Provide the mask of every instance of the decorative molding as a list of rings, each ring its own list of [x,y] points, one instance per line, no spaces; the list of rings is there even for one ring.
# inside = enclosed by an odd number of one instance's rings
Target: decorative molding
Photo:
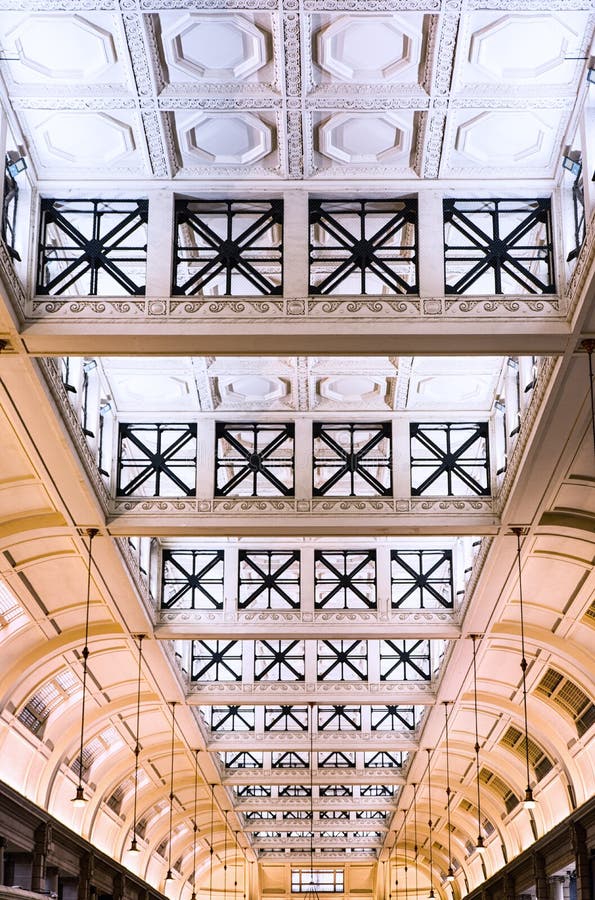
[[[371,749],[400,750],[411,752],[417,748],[418,742],[416,732],[403,731],[327,731],[317,732],[314,744],[314,751],[327,751],[332,748],[359,751],[367,751]],[[308,732],[277,731],[263,732],[212,732],[207,730],[207,747],[209,751],[242,749],[265,750],[285,749],[288,745],[293,749],[303,752],[309,750],[309,740]]]
[[[458,612],[453,610],[421,610],[413,609],[405,611],[391,610],[387,612],[356,610],[335,610],[331,612],[294,610],[288,611],[282,610],[238,611],[220,611],[177,609],[160,610],[156,611],[156,626],[182,624],[188,626],[195,626],[199,632],[201,628],[212,630],[209,626],[223,626],[230,629],[252,625],[267,626],[289,630],[296,627],[308,626],[308,631],[315,633],[322,623],[335,626],[364,624],[368,626],[377,624],[379,637],[388,625],[406,627],[413,626],[421,629],[457,625],[459,618]]]

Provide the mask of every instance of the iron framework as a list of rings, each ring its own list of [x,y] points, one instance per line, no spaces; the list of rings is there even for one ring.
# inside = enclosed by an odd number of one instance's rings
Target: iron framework
[[[333,751],[326,753],[318,753],[317,764],[319,769],[322,768],[355,768],[356,764],[355,756],[355,752],[351,751]]]
[[[277,609],[281,608],[300,609],[300,551],[259,551],[239,550],[238,609],[252,608],[257,609]]]
[[[495,294],[514,293],[547,294],[555,293],[553,248],[550,199],[512,200],[501,199],[479,200],[443,199],[445,270],[445,294]]]
[[[384,706],[371,706],[371,730],[383,730],[398,731],[404,728],[408,730],[415,730],[416,722],[415,707],[402,706],[396,705],[388,705]]]
[[[309,254],[310,262],[310,293],[315,294],[410,294],[418,292],[417,275],[417,201],[413,199],[396,200],[310,200],[309,207],[310,230]]]
[[[278,793],[278,797],[312,797],[312,788],[302,785],[285,785],[283,786],[279,786]]]
[[[224,591],[224,551],[222,550],[164,549],[162,556],[162,582],[161,609],[223,609]]]
[[[353,797],[353,788],[345,785],[321,785],[319,788],[319,797]]]
[[[210,640],[192,640],[192,654],[191,681],[240,681],[242,677],[242,649],[240,641]]]
[[[277,752],[273,751],[271,758],[271,762],[272,768],[309,768],[310,763],[308,753],[298,753],[294,751],[281,751]]]
[[[313,427],[313,496],[360,496],[373,495],[388,496],[392,494],[391,422],[332,424],[314,422]]]
[[[195,423],[181,424],[121,424],[119,431],[117,493],[121,496],[130,496],[137,494],[144,496],[194,496],[196,491],[196,447],[197,429]]]
[[[145,276],[147,253],[148,200],[144,199],[130,200],[75,200],[42,198],[36,292],[40,295],[55,295],[70,294],[93,296],[145,295],[145,286],[142,280]]]
[[[0,233],[11,258],[20,261],[20,256],[16,249],[16,226],[18,206],[19,187],[16,179],[11,173],[9,169],[9,160],[5,162]]]
[[[380,642],[380,680],[385,681],[391,681],[400,680],[404,681],[419,680],[430,681],[431,675],[430,641],[423,639],[404,640],[384,640]]]
[[[214,732],[223,731],[227,732],[246,731],[254,731],[255,727],[255,711],[254,707],[235,705],[229,705],[220,707],[216,706],[208,708],[209,712],[209,724],[210,730]]]
[[[368,752],[364,753],[364,768],[401,768],[403,761],[403,753],[381,751],[376,753]]]
[[[175,206],[174,273],[172,291],[173,295],[218,294],[235,296],[240,295],[281,295],[282,289],[283,250],[282,238],[283,216],[283,201],[275,199],[266,201],[208,200],[177,200]]]
[[[470,495],[489,496],[490,490],[488,422],[473,423],[410,423],[411,457],[411,495],[453,496]]]
[[[265,706],[264,725],[265,731],[308,731],[308,706],[286,705],[279,706]]]
[[[574,236],[574,246],[569,253],[567,257],[567,262],[571,262],[577,258],[586,236],[585,206],[583,173],[582,166],[572,185],[573,230]]]
[[[317,654],[318,681],[340,681],[367,680],[367,646],[365,641],[353,640],[318,640]]]
[[[391,602],[392,608],[428,609],[439,608],[453,608],[452,550],[397,549],[391,551],[391,577],[392,591]]]
[[[341,705],[318,706],[318,731],[361,731],[361,707]]]
[[[223,754],[224,767],[229,769],[236,768],[241,769],[252,768],[263,768],[263,761],[261,753],[245,751],[230,751]]]
[[[364,608],[375,609],[377,604],[376,597],[376,551],[315,550],[315,609],[331,608],[352,609]]]
[[[216,473],[215,496],[237,495],[242,496],[294,496],[294,423],[230,423],[216,422]]]
[[[303,641],[295,640],[263,640],[255,642],[255,670],[254,675],[255,681],[305,681],[305,647]]]

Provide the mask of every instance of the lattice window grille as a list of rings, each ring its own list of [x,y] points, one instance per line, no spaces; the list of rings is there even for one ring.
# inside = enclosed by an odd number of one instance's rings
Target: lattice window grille
[[[269,786],[255,785],[244,785],[242,786],[234,786],[233,789],[238,799],[244,798],[267,797],[272,797],[272,790]]]
[[[310,294],[406,294],[417,293],[417,200],[310,200]]]
[[[283,820],[293,820],[297,819],[304,820],[312,820],[312,814],[307,811],[287,811],[289,812],[284,812],[282,816]]]
[[[239,561],[238,609],[281,609],[285,608],[300,609],[300,551],[257,551],[239,550]]]
[[[314,422],[313,427],[313,496],[390,496],[392,492],[392,458],[391,423],[324,423]]]
[[[75,200],[42,198],[36,291],[38,295],[120,296],[145,294],[147,245],[148,200]]]
[[[321,810],[319,814],[319,820],[349,820],[349,813],[345,811],[339,810],[330,810],[332,811]]]
[[[282,706],[265,706],[264,725],[265,731],[308,731],[308,706],[280,705]]]
[[[214,732],[221,731],[229,732],[246,731],[254,731],[255,727],[255,707],[240,705],[229,705],[227,706],[214,706],[206,708],[210,730]]]
[[[365,797],[391,797],[395,795],[397,790],[394,785],[389,785],[376,784],[372,785],[360,786],[360,796]]]
[[[318,753],[317,760],[318,764],[318,768],[355,768],[356,763],[355,756],[355,752],[349,751],[333,751],[326,753]]]
[[[550,199],[523,200],[519,199],[459,200],[447,198],[443,201],[444,219],[445,294],[555,294],[551,209]]]
[[[303,641],[294,640],[292,641],[255,641],[255,681],[305,681],[305,646]]]
[[[350,640],[328,641],[318,641],[318,668],[317,675],[318,681],[342,681],[367,680],[367,645],[365,641]]]
[[[121,496],[194,496],[196,492],[197,427],[195,423],[179,424],[168,423],[156,424],[121,424],[119,434],[117,493]]]
[[[407,730],[411,731],[415,730],[417,723],[417,712],[415,706],[388,705],[384,706],[371,706],[371,729],[382,731],[400,731]]]
[[[375,819],[385,821],[387,818],[387,813],[379,810],[365,810],[361,811],[356,811],[356,819]]]
[[[192,647],[191,681],[240,681],[242,677],[242,649],[240,641],[213,640],[193,640]]]
[[[236,768],[240,769],[253,768],[263,768],[263,762],[262,753],[243,751],[228,751],[223,754],[224,767],[229,769]]]
[[[571,192],[572,198],[573,224],[573,229],[574,245],[567,256],[567,262],[573,262],[578,256],[586,236],[585,206],[583,173],[582,166],[573,183]]]
[[[163,550],[162,561],[162,584],[161,609],[223,609],[224,593],[224,550],[211,550],[177,549],[175,550]]]
[[[391,604],[393,609],[420,609],[453,608],[454,600],[452,557],[452,550],[415,550],[397,549],[391,551]]]
[[[367,551],[315,550],[315,609],[334,608],[345,609],[376,608],[376,554],[374,550]]]
[[[431,680],[430,641],[420,639],[418,640],[388,640],[380,642],[380,678],[384,681],[407,681],[422,680],[427,681]]]
[[[330,706],[318,706],[318,731],[361,731],[361,708],[356,706],[336,705]]]
[[[175,206],[175,230],[173,294],[189,296],[199,294],[209,296],[282,295],[283,257],[283,200],[266,201],[224,200],[177,200]]]
[[[19,262],[21,258],[16,249],[17,238],[16,231],[19,191],[18,181],[11,173],[9,167],[9,159],[7,159],[5,164],[4,173],[4,180],[0,229],[0,233],[8,251],[9,256]]]
[[[319,797],[353,797],[353,790],[351,787],[344,785],[328,785],[319,787]]]
[[[283,752],[272,752],[272,768],[309,768],[309,753],[298,753],[294,751],[287,751]]]
[[[279,787],[278,794],[279,797],[311,797],[312,793],[311,788],[301,785],[286,785]]]
[[[247,496],[258,497],[281,496],[291,497],[294,493],[294,423],[230,423],[216,422],[216,475],[215,496]]]
[[[411,496],[489,496],[490,484],[488,422],[474,423],[410,423],[411,459]]]
[[[390,752],[382,751],[377,753],[369,752],[364,752],[364,768],[371,768],[382,767],[385,768],[402,768],[403,762],[403,752]]]

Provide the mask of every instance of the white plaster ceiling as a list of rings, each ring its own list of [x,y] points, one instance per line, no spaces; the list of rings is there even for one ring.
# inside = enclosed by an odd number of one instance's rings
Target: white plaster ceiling
[[[577,0],[570,12],[561,0],[522,10],[516,0],[501,0],[497,10],[474,9],[474,4],[439,4],[436,0],[384,3],[372,11],[364,0],[353,0],[348,11],[335,9],[333,0],[307,0],[300,9],[253,0],[249,8],[218,8],[206,2],[189,9],[163,9],[164,2],[143,3],[140,9],[106,10],[101,0],[30,0],[27,13],[17,10],[21,0],[4,0],[0,31],[4,89],[11,98],[21,136],[42,178],[94,177],[206,179],[238,177],[278,179],[453,178],[549,178],[555,173],[587,57],[592,51],[594,16],[591,0]]]

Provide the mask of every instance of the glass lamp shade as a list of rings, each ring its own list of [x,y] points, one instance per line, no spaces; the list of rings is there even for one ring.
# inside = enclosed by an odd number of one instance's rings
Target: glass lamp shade
[[[484,842],[483,836],[479,835],[477,839],[476,848],[475,848],[478,853],[483,854],[486,852],[486,848]]]
[[[72,800],[73,806],[77,808],[82,808],[86,805],[87,801],[84,795],[84,790],[81,784],[76,789],[75,797]]]
[[[523,801],[523,805],[525,809],[530,810],[534,809],[536,806],[536,802],[533,796],[532,788],[528,787],[525,792],[525,796]]]

